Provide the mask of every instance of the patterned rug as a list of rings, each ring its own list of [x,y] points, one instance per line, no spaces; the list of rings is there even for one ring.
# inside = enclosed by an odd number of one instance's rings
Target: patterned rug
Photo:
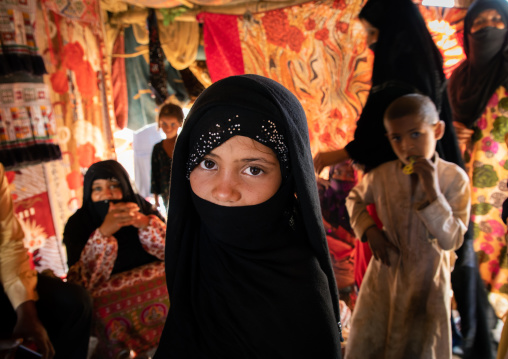
[[[93,358],[115,358],[119,353],[132,351],[136,354],[143,353],[157,346],[170,305],[166,284],[163,262],[154,262],[132,270],[114,275],[110,280],[99,287],[92,294],[94,301],[94,334],[99,340]]]

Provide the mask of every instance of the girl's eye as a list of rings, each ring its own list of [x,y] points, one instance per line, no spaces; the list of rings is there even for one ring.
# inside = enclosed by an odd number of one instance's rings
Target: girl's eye
[[[92,191],[94,192],[98,192],[102,191],[102,188],[98,186],[96,187],[92,187]]]
[[[418,138],[420,136],[420,132],[413,132],[412,134],[411,132],[411,137],[414,138]]]
[[[391,137],[391,140],[394,142],[399,142],[400,141],[400,137],[396,136],[392,136],[394,137]]]
[[[205,159],[198,165],[202,168],[207,170],[211,170],[216,168],[216,164],[212,160],[206,159]]]
[[[251,167],[253,166],[246,168],[246,173],[249,175],[253,176],[257,176],[265,172],[261,169],[257,167]]]

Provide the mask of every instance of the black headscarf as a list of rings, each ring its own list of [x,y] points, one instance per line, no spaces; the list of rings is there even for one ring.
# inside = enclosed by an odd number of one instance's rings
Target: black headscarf
[[[508,3],[504,0],[478,0],[469,7],[464,22],[464,50],[467,58],[452,74],[448,89],[453,112],[453,120],[460,122],[470,128],[474,125],[485,109],[488,101],[499,86],[503,85],[508,88]],[[494,9],[498,11],[505,25],[505,29],[498,29],[487,27],[473,34],[469,33],[475,19],[483,10]]]
[[[364,165],[369,170],[383,163],[397,158],[384,134],[383,115],[389,104],[398,97],[410,93],[419,93],[429,96],[435,104],[446,126],[443,138],[438,142],[437,149],[442,159],[462,165],[462,161],[451,119],[451,114],[446,93],[446,79],[443,72],[441,54],[436,46],[416,5],[410,0],[369,0],[361,10],[359,17],[367,21],[379,30],[379,36],[376,44],[372,78],[372,88],[357,125],[354,138],[345,148],[352,159]]]
[[[140,211],[145,215],[154,214],[161,218],[159,213],[152,208],[151,204],[135,193],[130,183],[128,174],[121,164],[113,160],[107,160],[91,164],[84,178],[83,193],[83,205],[69,219],[64,230],[64,243],[67,249],[68,263],[69,267],[78,262],[82,251],[90,236],[102,223],[107,212],[109,205],[106,201],[93,202],[91,198],[93,180],[115,178],[119,183],[123,195],[122,202],[133,202],[139,205]],[[137,228],[130,226],[122,228],[113,235],[118,241],[118,253],[112,273],[121,272],[148,263],[159,260],[142,249]]]
[[[425,22],[416,5],[410,0],[369,0],[362,9],[359,15],[360,19],[365,19],[379,30],[379,36],[375,48],[375,54],[372,77],[372,87],[378,86],[388,81],[397,81],[411,85],[428,96],[437,104],[437,109],[441,108],[442,86],[445,78],[442,68],[442,57],[431,36],[427,29]]]
[[[210,110],[202,116],[190,139],[192,146],[187,164],[187,179],[194,168],[202,160],[203,156],[233,137],[238,135],[248,137],[254,139],[270,148],[275,153],[280,164],[281,173],[284,180],[289,174],[289,160],[288,151],[283,134],[279,131],[276,125],[278,118],[272,118],[276,113],[276,108],[274,107],[268,110],[259,108],[255,110],[256,111],[230,106],[217,106]]]
[[[202,93],[191,109],[175,147],[171,179],[166,250],[166,274],[171,307],[155,358],[340,358],[340,344],[338,296],[321,218],[305,114],[297,99],[286,89],[275,81],[256,75],[232,76],[215,83]],[[216,113],[218,124],[233,114],[247,115],[249,121],[272,120],[288,151],[288,158],[287,175],[277,193],[267,201],[258,205],[238,207],[226,207],[215,205],[193,194],[187,175],[188,165],[195,152],[196,144],[209,129],[209,113]],[[254,137],[242,125],[240,135]],[[232,113],[223,113],[217,108],[228,108]],[[285,151],[274,151],[278,157]]]

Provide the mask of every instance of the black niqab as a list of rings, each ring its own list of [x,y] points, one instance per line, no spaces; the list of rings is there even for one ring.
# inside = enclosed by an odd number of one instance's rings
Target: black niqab
[[[297,99],[284,87],[272,80],[256,75],[232,76],[215,83],[200,95],[190,112],[175,146],[171,181],[166,250],[166,274],[171,307],[155,358],[294,358],[299,357],[340,358],[340,345],[338,296],[321,218],[305,114]],[[196,131],[202,131],[200,124],[207,113],[222,105],[243,112],[269,111],[271,119],[275,118],[277,129],[282,132],[289,151],[290,171],[277,193],[267,201],[258,205],[238,207],[226,207],[213,204],[194,195],[186,176],[188,160],[194,145],[191,141]]]
[[[79,261],[82,251],[91,235],[102,223],[109,207],[108,203],[92,202],[91,195],[93,182],[98,179],[117,179],[123,194],[122,202],[133,202],[137,204],[144,215],[154,214],[160,218],[160,214],[152,208],[151,204],[135,193],[130,183],[128,173],[117,161],[108,160],[95,163],[90,167],[84,177],[83,194],[83,205],[69,219],[64,230],[64,241],[67,251],[69,267]],[[122,272],[150,262],[159,260],[145,251],[140,244],[138,233],[138,229],[132,226],[122,228],[113,235],[118,240],[118,252],[112,273]]]
[[[497,89],[502,85],[508,86],[508,3],[504,0],[480,0],[472,4],[468,10],[464,22],[464,50],[467,58],[452,74],[448,88],[454,121],[459,121],[471,129],[485,109],[489,100]],[[490,27],[485,28],[471,35],[470,31],[474,20],[483,10],[494,9],[500,14],[506,29],[498,29]]]
[[[346,146],[346,150],[352,159],[363,165],[369,170],[383,163],[397,158],[390,146],[383,123],[383,115],[389,104],[400,96],[411,93],[420,93],[430,97],[440,113],[440,119],[445,122],[445,132],[443,138],[437,143],[437,150],[441,158],[463,166],[460,152],[457,144],[455,132],[452,125],[450,109],[446,93],[446,81],[442,67],[442,57],[432,38],[416,5],[410,0],[369,0],[361,10],[359,17],[367,21],[379,30],[379,34],[375,49],[371,91],[357,124],[354,139]]]

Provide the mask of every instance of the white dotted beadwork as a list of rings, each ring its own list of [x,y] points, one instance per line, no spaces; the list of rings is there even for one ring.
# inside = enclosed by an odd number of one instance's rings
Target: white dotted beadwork
[[[234,121],[229,117],[224,125],[217,123],[211,126],[211,130],[200,136],[199,140],[194,145],[187,162],[187,170],[186,177],[189,179],[191,171],[197,166],[204,156],[209,153],[215,148],[219,146],[235,135],[242,135],[242,130],[241,123],[236,123],[236,120],[240,120],[239,115],[235,115]],[[274,122],[270,120],[261,120],[260,134],[255,136],[255,140],[273,149],[279,160],[281,169],[289,170],[289,162],[288,149],[285,143],[283,135],[279,133]]]

